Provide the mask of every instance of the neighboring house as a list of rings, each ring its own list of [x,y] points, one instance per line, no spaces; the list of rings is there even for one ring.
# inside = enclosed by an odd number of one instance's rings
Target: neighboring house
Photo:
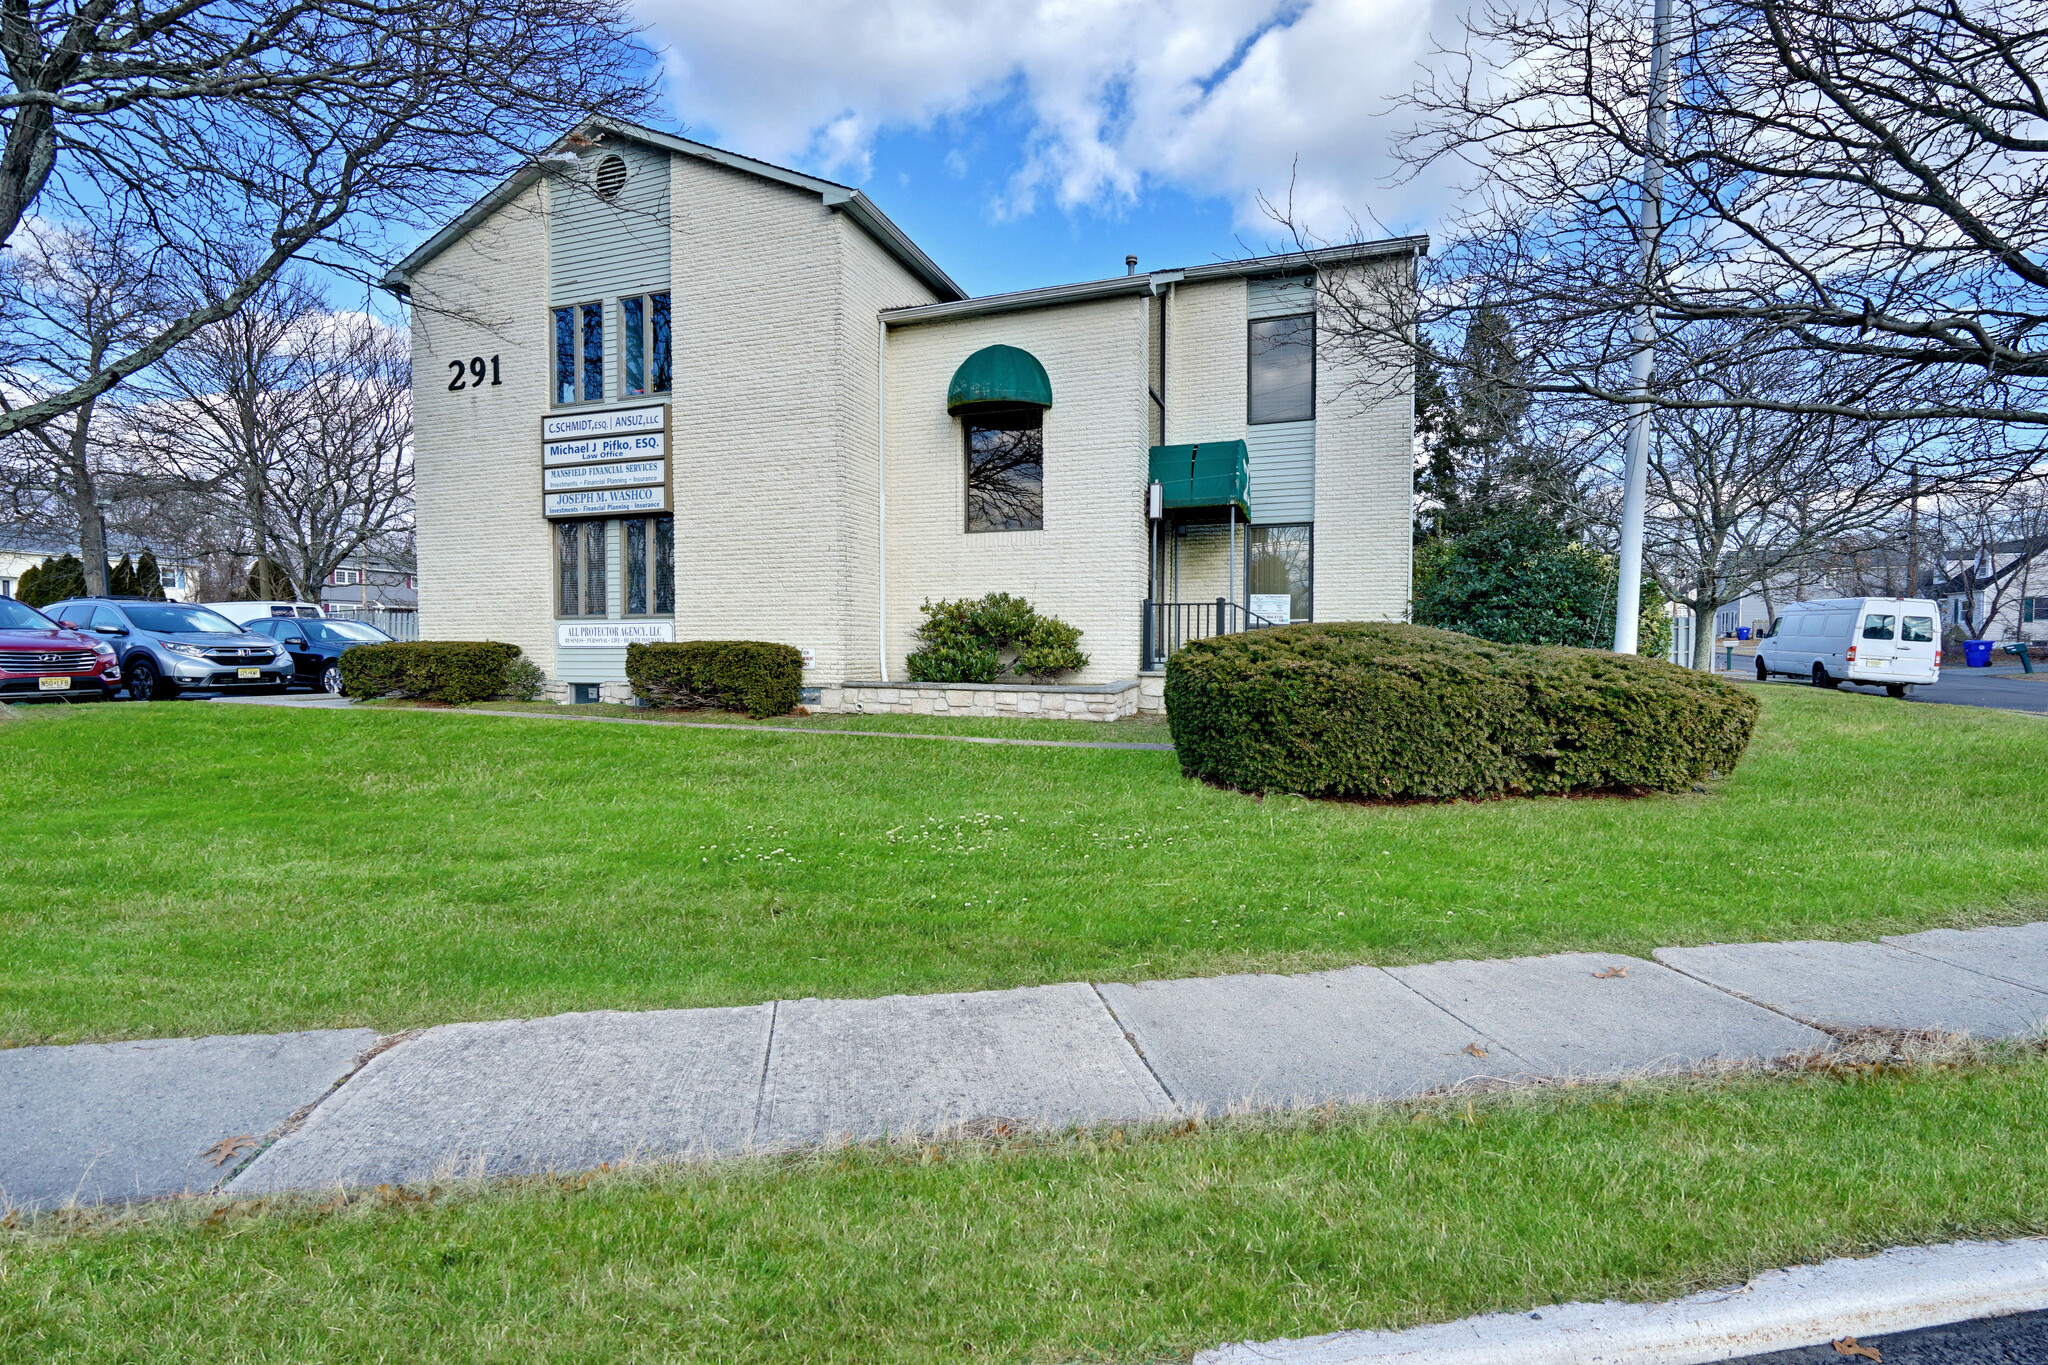
[[[44,560],[79,554],[79,547],[74,543],[65,544],[10,540],[0,543],[0,597],[14,597],[21,577],[29,568],[39,566]],[[159,576],[167,598],[180,601],[191,601],[195,582],[193,572],[178,561],[159,561]],[[133,559],[139,558],[146,546],[112,538],[110,559],[117,563],[124,554]]]
[[[859,191],[648,129],[600,120],[502,184],[390,271],[386,286],[413,299],[419,566],[437,587],[420,612],[423,636],[515,642],[555,680],[623,689],[628,641],[760,638],[804,650],[807,686],[901,677],[924,601],[1009,591],[1078,627],[1091,663],[1079,683],[1125,679],[1158,662],[1167,612],[1145,603],[1229,604],[1228,619],[1401,620],[1410,594],[1412,389],[1406,369],[1362,373],[1318,345],[1318,271],[1407,288],[1422,238],[1174,269],[972,300]]]
[[[418,595],[414,576],[407,566],[384,558],[352,558],[328,575],[320,587],[320,598],[323,608],[331,613],[392,612],[410,612],[418,609]]]
[[[1944,622],[1979,638],[2048,640],[2048,558],[2039,541],[2009,540],[1995,543],[1974,553],[1949,550],[1940,557],[1939,569],[1929,574],[1928,594],[1942,602]]]

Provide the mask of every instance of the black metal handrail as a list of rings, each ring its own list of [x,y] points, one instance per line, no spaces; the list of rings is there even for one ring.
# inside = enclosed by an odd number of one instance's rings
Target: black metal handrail
[[[1141,670],[1162,669],[1168,656],[1184,644],[1192,640],[1276,626],[1282,624],[1257,615],[1222,596],[1211,601],[1185,602],[1144,601],[1141,606]]]

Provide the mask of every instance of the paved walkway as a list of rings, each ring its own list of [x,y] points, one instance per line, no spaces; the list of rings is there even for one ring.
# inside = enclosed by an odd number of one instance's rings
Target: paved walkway
[[[568,1014],[549,1018],[445,1025],[393,1040],[356,1030],[0,1050],[0,1201],[31,1208],[208,1191],[250,1193],[584,1168],[628,1159],[729,1154],[889,1136],[1112,1121],[1325,1103],[1395,1100],[1470,1084],[1612,1077],[1786,1058],[1832,1046],[1830,1031],[1875,1026],[2015,1037],[2048,1020],[2048,926],[1928,932],[1874,942],[1731,945],[1657,950],[1654,961],[1602,953],[1139,983],[1070,983],[1002,991],[861,1000],[804,999],[733,1008]]]
[[[1054,740],[794,726],[755,725],[727,722],[662,720],[585,714],[566,710],[558,714],[547,712],[434,707],[430,708],[379,708],[380,713],[485,716],[547,721],[567,721],[790,734],[821,734],[878,739],[927,740],[998,746],[1047,747],[1174,752],[1174,745],[1162,743]],[[304,709],[344,709],[353,705],[348,699],[318,695],[314,696],[219,696],[210,700],[223,703],[282,706]]]

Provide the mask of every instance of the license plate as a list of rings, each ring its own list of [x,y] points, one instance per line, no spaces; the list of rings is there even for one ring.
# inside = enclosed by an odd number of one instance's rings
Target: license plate
[[[1867,668],[1882,668],[1887,666],[1888,661],[1884,660],[1873,660],[1865,660],[1863,665]]]
[[[241,667],[237,669],[238,678],[246,680],[252,680],[261,678],[261,669],[257,667]]]
[[[58,677],[46,676],[39,678],[39,689],[45,691],[56,691],[69,690],[73,680],[68,677]]]

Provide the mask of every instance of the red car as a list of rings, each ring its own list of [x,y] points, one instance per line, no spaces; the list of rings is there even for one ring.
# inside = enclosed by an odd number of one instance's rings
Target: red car
[[[62,627],[38,611],[10,598],[0,598],[0,702],[39,700],[98,700],[111,698],[121,681],[121,672],[112,646],[97,637]]]

